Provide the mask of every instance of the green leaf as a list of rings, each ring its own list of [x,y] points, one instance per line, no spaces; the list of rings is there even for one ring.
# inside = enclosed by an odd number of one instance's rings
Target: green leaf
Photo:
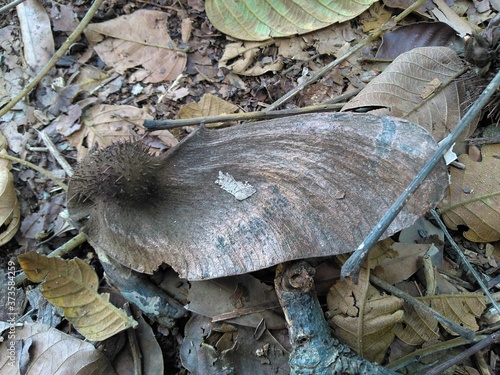
[[[209,19],[218,30],[237,39],[259,41],[277,37],[282,37],[310,32],[333,24],[350,20],[363,12],[377,0],[299,0],[293,1],[281,0],[207,0],[205,4],[206,12]]]

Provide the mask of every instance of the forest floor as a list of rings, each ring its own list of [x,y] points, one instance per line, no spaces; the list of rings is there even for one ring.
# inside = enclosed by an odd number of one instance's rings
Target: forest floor
[[[147,120],[172,120],[264,111],[359,43],[408,6],[402,1],[378,2],[353,19],[302,35],[252,42],[238,42],[217,29],[207,17],[203,0],[110,0],[103,3],[88,26],[38,84],[0,118],[0,151],[32,164],[25,164],[0,158],[0,272],[2,283],[0,318],[4,341],[1,345],[0,373],[44,373],[67,361],[75,373],[105,373],[86,371],[94,366],[104,369],[112,367],[117,374],[159,374],[288,373],[290,346],[285,321],[274,292],[275,267],[219,280],[188,282],[168,267],[148,278],[184,306],[188,304],[184,316],[164,325],[132,306],[132,314],[139,324],[136,337],[129,329],[104,340],[87,340],[61,309],[48,304],[38,283],[23,279],[19,256],[35,251],[46,256],[79,235],[66,213],[66,185],[79,162],[100,147],[126,140],[139,140],[158,155],[182,142],[201,122],[150,132],[142,124]],[[370,361],[404,373],[422,373],[460,354],[469,343],[400,300],[396,301],[370,283],[370,272],[418,298],[461,326],[476,332],[476,342],[499,330],[500,315],[474,276],[428,213],[417,224],[379,243],[378,247],[394,259],[379,260],[365,276],[364,290],[339,278],[343,256],[314,258],[316,292],[335,336]],[[475,46],[475,61],[483,71],[463,61],[463,38],[456,36],[465,24],[486,30],[489,20],[498,14],[498,1],[464,1],[430,2],[418,13],[412,13],[401,22],[400,35],[375,40],[309,84],[276,109],[292,111],[315,105],[320,110],[336,111],[386,69],[394,58],[413,47],[442,46],[458,52],[456,63],[469,68],[447,96],[421,108],[416,121],[438,140],[444,139],[496,72],[500,27],[489,29],[494,46]],[[498,126],[500,102],[497,95],[457,146],[458,161],[450,168],[453,183],[437,212],[453,211],[443,218],[453,238],[497,303],[500,299],[500,155]],[[49,2],[31,0],[0,13],[0,111],[28,85],[76,28],[92,4],[86,0]],[[94,269],[100,290],[112,294],[111,300],[120,308],[127,304],[107,277],[93,247],[83,239],[63,257],[67,259],[80,258]],[[449,374],[494,374],[500,372],[500,352],[491,345],[447,369]],[[378,89],[387,94],[389,113],[398,117],[398,105],[405,102],[395,90],[411,91],[402,78],[390,78]],[[121,49],[124,42],[157,34],[170,49],[158,58],[153,44],[138,45],[133,55]],[[378,97],[365,95],[351,109],[368,108],[383,109]],[[422,97],[440,95],[438,88],[443,82],[425,78],[428,92],[418,94]],[[438,61],[435,54],[408,57],[410,64],[421,67],[429,60]],[[339,145],[338,153],[349,159],[356,149],[356,144]],[[465,211],[448,207],[478,196]],[[3,355],[9,342],[15,342],[15,361]],[[383,306],[389,310],[370,317],[371,310]],[[445,124],[431,122],[446,112]],[[483,50],[493,62],[482,64]],[[436,11],[451,8],[455,16]],[[332,303],[332,292],[343,297]],[[428,115],[427,126],[418,121]],[[77,357],[84,350],[92,355]],[[140,10],[157,11],[148,15]]]

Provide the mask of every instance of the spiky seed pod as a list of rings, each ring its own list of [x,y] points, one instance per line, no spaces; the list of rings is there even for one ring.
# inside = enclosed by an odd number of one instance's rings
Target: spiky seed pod
[[[70,183],[70,189],[72,193],[71,199],[75,199],[79,202],[94,201],[113,201],[125,204],[144,204],[152,196],[156,194],[157,186],[156,171],[158,167],[157,157],[150,153],[147,146],[139,142],[118,142],[95,152],[83,160],[75,170]]]

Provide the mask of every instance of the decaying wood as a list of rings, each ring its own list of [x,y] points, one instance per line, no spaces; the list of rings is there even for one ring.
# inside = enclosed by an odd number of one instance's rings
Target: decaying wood
[[[304,261],[291,263],[279,265],[276,272],[275,289],[284,312],[288,327],[290,339],[293,350],[290,356],[290,362],[291,374],[327,375],[346,374],[396,374],[380,366],[369,362],[356,354],[348,347],[332,337],[314,289],[313,277],[315,272],[314,268]]]

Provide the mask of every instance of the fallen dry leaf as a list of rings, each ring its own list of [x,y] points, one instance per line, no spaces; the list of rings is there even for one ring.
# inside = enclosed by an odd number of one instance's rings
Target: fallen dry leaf
[[[402,26],[397,29],[387,33],[383,37],[383,41],[377,53],[377,58],[390,60],[394,59],[403,53],[418,47],[445,46],[456,50],[463,49],[463,40],[457,36],[455,32],[451,27],[444,23],[438,22],[421,22],[408,25]]]
[[[11,365],[8,349],[9,340],[0,345],[0,373],[4,375],[17,375],[21,373],[19,369],[26,366],[26,371],[21,374],[28,375],[50,374],[99,375],[112,375],[116,374],[103,352],[95,348],[92,344],[66,334],[57,329],[44,324],[25,323],[24,325],[15,327],[15,339],[12,343],[15,347],[14,366]]]
[[[184,367],[194,374],[216,374],[227,373],[227,368],[232,368],[234,373],[264,375],[272,374],[283,375],[290,374],[288,362],[289,358],[289,353],[271,333],[267,330],[256,340],[254,328],[239,326],[228,327],[223,334],[216,331],[216,324],[212,323],[209,318],[194,314],[185,326],[185,335],[180,350],[180,358]]]
[[[185,52],[178,50],[169,36],[168,21],[168,14],[164,12],[148,10],[139,10],[129,15],[125,15],[103,23],[89,24],[85,30],[85,34],[91,43],[95,44],[94,49],[105,63],[113,67],[118,73],[122,74],[128,69],[142,65],[144,70],[133,73],[138,80],[143,80],[147,83],[155,83],[174,80],[181,74],[184,69],[187,60]]]
[[[427,342],[431,342],[439,338],[439,325],[437,320],[429,314],[426,314],[408,304],[404,304],[404,324],[399,324],[394,327],[394,331],[397,337],[405,343],[412,346],[420,345]]]
[[[2,55],[2,64],[0,64],[0,108],[9,102],[11,98],[18,94],[22,89],[24,85],[24,80],[25,68],[23,65],[23,53],[21,52],[22,44],[20,40],[19,29],[12,25],[0,29],[0,47],[4,52]],[[19,110],[22,108],[18,102],[15,109]],[[7,115],[4,115],[1,120],[8,121]]]
[[[388,348],[394,338],[393,327],[403,321],[403,312],[402,308],[404,301],[394,296],[386,295],[380,292],[369,283],[370,270],[362,268],[359,275],[359,280],[357,285],[349,281],[337,281],[331,288],[327,296],[328,310],[333,316],[328,319],[329,324],[334,328],[336,338],[348,345],[360,355],[371,361],[381,362],[386,354]]]
[[[0,246],[4,245],[14,237],[20,225],[20,206],[17,197],[14,185],[14,178],[10,170],[12,168],[10,161],[0,158],[0,239]],[[6,149],[8,145],[6,140],[2,133],[0,133],[0,153],[7,153]]]
[[[78,20],[77,15],[74,11],[72,2],[67,5],[58,3],[54,3],[51,9],[51,13],[50,14],[53,26],[54,31],[59,31],[72,32],[78,25]]]
[[[436,6],[430,9],[430,11],[436,19],[442,22],[447,24],[455,30],[457,34],[461,37],[465,37],[467,35],[471,35],[474,31],[478,30],[478,26],[459,16],[454,10],[450,8],[444,0],[433,0],[433,2]]]
[[[380,75],[376,77],[354,98],[345,105],[342,110],[352,110],[360,108],[378,108],[377,113],[384,113],[399,117],[420,125],[425,128],[439,141],[445,137],[455,126],[461,118],[465,97],[464,83],[456,79],[463,72],[464,64],[452,49],[445,47],[421,47],[402,54],[391,63]],[[457,145],[470,134],[471,129],[467,129],[457,141]],[[435,87],[434,92],[429,92],[429,87]]]
[[[219,67],[225,67],[231,70],[233,73],[248,76],[258,76],[270,71],[278,71],[282,69],[283,65],[282,61],[279,59],[275,61],[272,57],[269,61],[264,62],[257,59],[261,49],[269,45],[269,42],[236,42],[226,45],[223,55],[219,61]]]
[[[237,106],[217,97],[217,96],[210,94],[205,94],[198,102],[186,104],[179,111],[177,117],[181,119],[214,116],[224,114],[229,114],[237,112],[239,108]]]
[[[20,207],[17,198],[14,186],[14,180],[12,174],[5,168],[0,168],[0,223],[1,227],[0,238],[0,246],[5,244],[15,236],[20,224]]]
[[[100,85],[101,85],[104,80],[109,77],[109,74],[104,73],[101,69],[90,65],[86,65],[81,67],[78,71],[78,75],[75,83],[83,90],[90,92]]]
[[[225,322],[256,328],[264,318],[268,329],[282,329],[286,327],[285,319],[273,311],[279,304],[274,288],[263,283],[251,275],[240,275],[234,277],[203,281],[192,281],[187,298],[190,302],[185,309],[210,318],[227,315]]]
[[[482,314],[486,307],[485,297],[480,293],[463,293],[459,294],[446,294],[416,298],[421,302],[429,306],[445,317],[461,325],[476,331],[480,328],[476,320]],[[438,321],[431,316],[423,313],[409,305],[405,305],[405,309],[404,324],[395,326],[395,331],[398,338],[410,345],[420,345],[433,339],[439,338],[438,327]],[[456,333],[450,331],[448,327],[443,326],[448,332],[455,335]]]
[[[459,161],[465,165],[465,169],[451,168],[451,183],[448,189],[448,196],[441,202],[439,213],[443,214],[443,220],[449,228],[456,230],[460,224],[468,227],[467,231],[463,233],[464,237],[473,242],[494,242],[500,240],[500,144],[488,144],[482,146],[482,162],[471,161],[469,155],[463,154],[459,156]]]
[[[46,64],[53,55],[55,50],[50,21],[49,17],[44,7],[36,0],[26,0],[17,6],[19,21],[21,26],[22,38],[24,46],[24,59],[34,74],[37,74]]]
[[[380,262],[372,273],[391,284],[396,284],[407,279],[415,273],[421,266],[421,261],[423,256],[430,248],[431,244],[413,244],[395,242],[389,248],[389,250],[394,253],[394,257],[386,258]]]
[[[72,134],[67,138],[70,142],[78,151],[78,161],[87,156],[90,148],[97,144],[102,147],[109,145],[115,142],[134,139],[133,127],[137,127],[142,128],[143,121],[147,119],[152,119],[152,116],[147,113],[146,110],[132,106],[106,105],[101,104],[92,107],[86,110],[83,116],[84,127],[77,132]]]
[[[137,327],[137,322],[126,315],[124,311],[116,307],[109,302],[109,294],[98,294],[99,279],[94,269],[80,259],[76,258],[68,261],[57,257],[49,258],[36,252],[24,253],[18,257],[19,263],[28,278],[34,282],[41,283],[41,292],[48,301],[55,306],[62,309],[66,318],[72,323],[79,332],[89,340],[96,341],[102,341],[129,327]]]

